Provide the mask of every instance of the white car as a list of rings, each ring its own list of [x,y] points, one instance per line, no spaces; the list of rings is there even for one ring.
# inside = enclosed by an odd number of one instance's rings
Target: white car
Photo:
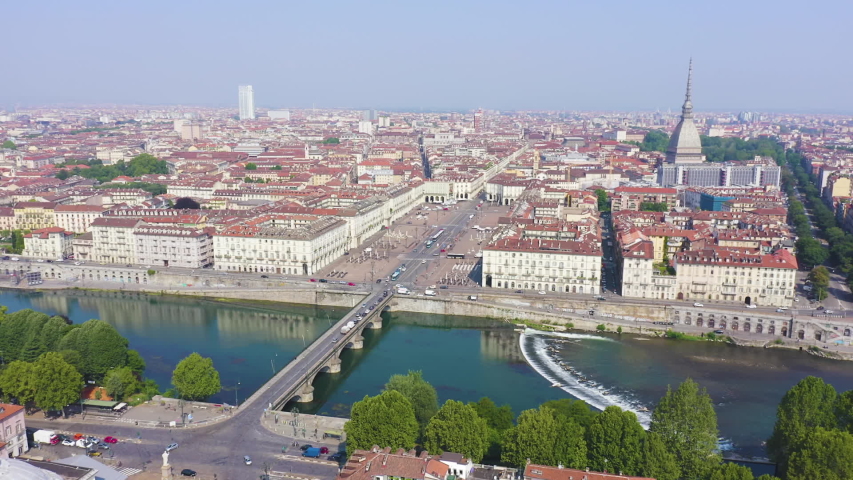
[[[757,306],[753,304],[748,304],[747,303],[746,308],[753,309],[757,308]]]
[[[539,291],[538,294],[540,295],[544,295],[547,293],[544,291]]]
[[[67,446],[73,446],[75,445],[75,441],[70,439],[66,439],[62,441],[62,445]]]
[[[703,307],[704,305],[702,303],[696,302],[692,305],[695,307]]]
[[[783,307],[781,308],[776,309],[776,313],[783,313],[787,311],[788,309]]]

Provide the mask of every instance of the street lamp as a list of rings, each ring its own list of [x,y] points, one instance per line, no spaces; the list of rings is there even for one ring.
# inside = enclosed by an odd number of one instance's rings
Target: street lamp
[[[240,383],[239,379],[235,387],[235,407],[239,406],[238,405],[238,394]]]

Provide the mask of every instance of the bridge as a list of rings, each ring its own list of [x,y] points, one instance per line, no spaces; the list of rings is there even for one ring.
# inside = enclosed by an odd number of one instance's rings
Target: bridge
[[[387,285],[388,290],[372,291],[362,302],[349,312],[331,328],[318,338],[293,360],[243,403],[239,408],[244,411],[255,402],[261,401],[264,408],[276,410],[283,408],[289,401],[309,402],[313,400],[313,382],[320,373],[339,373],[341,366],[340,354],[345,349],[363,349],[363,332],[367,329],[377,329],[382,328],[381,312],[386,308],[394,297],[393,288]],[[354,327],[345,333],[341,333],[343,327],[350,321],[354,323]]]

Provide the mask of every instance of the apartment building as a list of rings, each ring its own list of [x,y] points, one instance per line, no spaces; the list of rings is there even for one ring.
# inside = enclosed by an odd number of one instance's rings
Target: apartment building
[[[74,233],[59,227],[50,227],[39,229],[24,235],[24,243],[25,247],[22,253],[23,256],[28,257],[55,260],[53,259],[61,260],[69,257],[72,253],[72,241]]]
[[[617,187],[611,197],[611,205],[612,211],[632,210],[639,211],[642,203],[661,203],[666,205],[666,211],[673,210],[678,204],[678,191],[674,188],[640,187]]]
[[[55,210],[56,204],[51,202],[20,202],[15,204],[13,208],[15,220],[15,228],[25,230],[34,230],[56,226],[55,219]]]
[[[215,269],[226,271],[312,275],[348,250],[347,237],[347,223],[336,217],[320,217],[313,215],[264,215],[228,228],[214,235],[214,247]]]
[[[213,250],[212,229],[197,229],[174,226],[156,226],[144,225],[137,228],[133,231],[136,248],[136,260],[140,265],[157,266],[170,266],[190,268],[200,268],[213,263]]]
[[[99,218],[104,215],[105,210],[103,207],[95,205],[58,205],[54,208],[56,225],[65,230],[77,233],[83,233],[88,231],[95,219]]]
[[[601,246],[597,234],[582,235],[576,240],[551,240],[535,238],[526,238],[519,234],[495,241],[483,249],[483,275],[485,286],[510,289],[531,289],[536,291],[593,294],[600,294]]]
[[[143,223],[141,219],[129,218],[102,217],[96,219],[92,224],[91,229],[93,242],[90,257],[92,261],[107,263],[128,264],[137,264],[135,238],[133,234],[134,230]]]
[[[29,447],[27,439],[25,423],[25,412],[23,406],[0,403],[0,457],[4,458],[17,457],[28,451]]]

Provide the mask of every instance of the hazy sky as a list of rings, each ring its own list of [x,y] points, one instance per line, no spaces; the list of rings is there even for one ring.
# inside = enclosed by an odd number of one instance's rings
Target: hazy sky
[[[848,0],[797,2],[787,0],[691,1],[614,0],[602,1],[536,0],[439,1],[287,1],[221,0],[67,1],[6,1],[2,10],[2,74],[0,78],[0,106],[68,103],[181,104],[237,107],[237,84],[252,84],[259,107],[346,107],[460,109],[646,110],[681,107],[689,57],[694,57],[694,103],[696,111],[739,110],[817,112],[853,112],[853,65],[849,52],[853,2]]]

